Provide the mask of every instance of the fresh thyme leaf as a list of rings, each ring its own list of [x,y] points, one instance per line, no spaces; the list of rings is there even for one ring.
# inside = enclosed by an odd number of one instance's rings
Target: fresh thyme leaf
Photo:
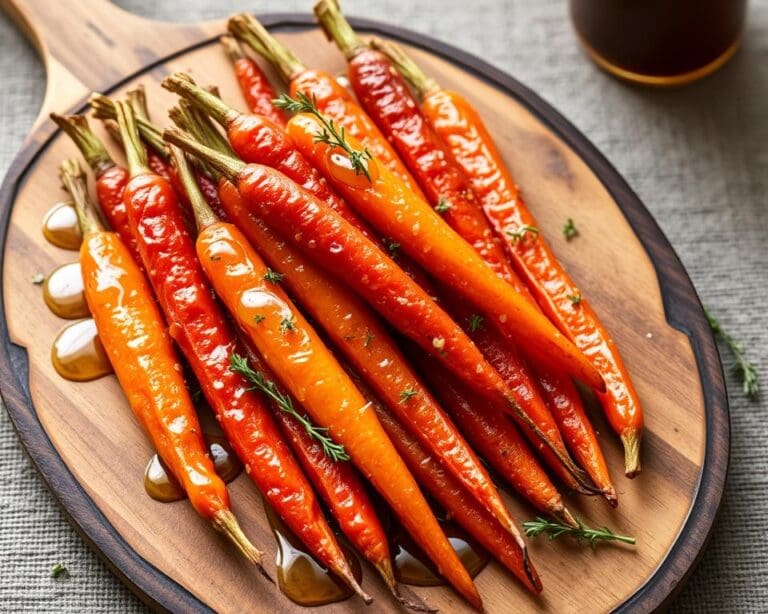
[[[524,241],[529,237],[535,239],[539,234],[539,230],[537,227],[529,225],[524,225],[513,231],[508,231],[505,233],[512,238],[512,242],[516,243]]]
[[[580,291],[577,291],[575,294],[567,296],[572,305],[576,306],[580,304],[582,300],[582,295]]]
[[[36,273],[36,274],[32,276],[31,281],[34,285],[40,285],[45,281],[45,277],[44,274],[40,273]]]
[[[393,259],[398,255],[401,244],[389,238],[384,238],[383,242],[388,251]]]
[[[372,342],[375,337],[370,331],[366,331],[366,337],[364,341],[363,347],[367,349],[368,348],[369,348]]]
[[[446,212],[452,208],[452,204],[445,198],[441,197],[438,202],[434,209],[437,213],[441,214]]]
[[[266,317],[266,316],[259,314],[258,314],[254,316],[254,320],[256,324],[258,324],[262,322]]]
[[[741,381],[744,394],[753,399],[757,397],[760,389],[758,375],[756,366],[748,360],[742,343],[736,340],[724,330],[718,321],[705,308],[705,314],[707,318],[711,329],[714,335],[722,340],[727,346],[735,359],[735,362],[731,369],[732,373]]]
[[[288,318],[283,318],[280,323],[280,330],[282,334],[286,334],[287,332],[295,330],[295,318],[296,317],[292,316]]]
[[[618,535],[606,527],[593,529],[586,526],[578,519],[578,527],[574,527],[561,523],[549,521],[538,516],[535,520],[523,522],[523,526],[526,536],[533,538],[546,533],[551,541],[565,535],[574,537],[580,543],[584,540],[588,541],[590,546],[594,549],[600,541],[618,541],[629,544],[636,544],[635,537]]]
[[[484,318],[482,315],[473,313],[470,316],[468,325],[470,332],[474,332],[478,330],[482,327],[484,322]]]
[[[372,183],[372,179],[366,162],[374,158],[366,147],[361,151],[351,147],[346,139],[346,133],[343,127],[338,128],[332,120],[321,114],[317,107],[315,96],[309,97],[303,92],[298,91],[295,99],[284,93],[272,102],[274,106],[292,113],[308,113],[316,117],[323,125],[323,130],[315,135],[315,142],[326,143],[330,148],[339,147],[347,154],[350,164],[356,175],[362,174]]]
[[[64,564],[59,562],[53,565],[51,569],[51,577],[56,578],[63,574],[69,575],[68,570]]]
[[[412,388],[404,389],[400,394],[400,403],[403,404],[407,403],[410,399],[419,394],[418,392]]]
[[[568,218],[562,230],[564,236],[567,241],[569,241],[575,237],[579,234],[576,228],[572,219]]]
[[[263,373],[251,369],[246,358],[234,353],[230,357],[230,370],[240,374],[253,385],[252,390],[258,390],[274,402],[279,409],[295,418],[312,438],[316,439],[322,446],[324,454],[336,462],[350,460],[345,450],[343,445],[336,443],[327,433],[328,429],[314,425],[306,415],[299,414],[295,409],[289,396],[281,393],[274,382],[265,378]]]
[[[268,268],[266,273],[262,276],[264,280],[272,283],[278,283],[282,281],[284,277],[284,274],[279,273],[275,271],[270,268]]]

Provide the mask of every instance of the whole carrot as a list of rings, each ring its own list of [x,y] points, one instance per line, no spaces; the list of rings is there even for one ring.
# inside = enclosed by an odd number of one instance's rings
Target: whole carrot
[[[240,88],[249,110],[253,113],[267,118],[279,125],[284,125],[287,119],[284,113],[271,104],[271,100],[275,98],[276,94],[265,75],[256,62],[245,54],[237,39],[230,35],[226,35],[219,38],[229,60],[232,64]]]
[[[311,326],[279,286],[269,280],[269,270],[236,226],[219,221],[202,199],[194,198],[193,205],[199,229],[197,244],[198,257],[212,285],[243,331],[249,336],[266,363],[318,424],[327,429],[330,436],[343,447],[358,468],[388,502],[410,534],[438,567],[439,571],[456,590],[477,608],[481,607],[481,600],[472,581],[447,540],[413,478],[382,429],[373,410]],[[184,148],[192,143],[178,132],[166,131],[165,139]],[[251,198],[270,189],[249,181]]]
[[[382,234],[398,242],[403,250],[437,279],[475,305],[501,333],[514,342],[535,360],[578,378],[596,389],[604,389],[604,383],[593,365],[536,309],[523,297],[491,271],[470,245],[466,244],[425,201],[414,194],[385,167],[364,156],[364,149],[353,137],[337,133],[321,140],[317,137],[328,133],[328,125],[308,98],[304,97],[297,101],[283,99],[285,106],[300,112],[288,122],[288,133],[294,143],[321,171],[359,214]]]
[[[73,141],[94,173],[95,179],[97,201],[109,225],[120,237],[131,253],[137,263],[141,262],[135,237],[130,231],[123,199],[123,193],[129,177],[127,169],[116,164],[103,144],[89,126],[86,118],[78,115],[62,116],[51,112],[50,117]]]
[[[425,447],[445,464],[446,468],[513,533],[517,531],[513,521],[480,461],[411,368],[378,318],[342,284],[318,269],[311,259],[281,239],[261,220],[255,217],[245,206],[235,186],[223,176],[219,180],[220,202],[228,218],[234,222],[258,250],[293,296],[323,329],[334,344],[365,378],[389,407],[417,436]],[[208,142],[217,140],[213,137],[204,140]]]
[[[477,540],[490,554],[519,579],[528,590],[535,594],[541,592],[542,585],[538,575],[525,550],[479,505],[463,489],[440,465],[438,461],[424,450],[416,439],[382,406],[374,402],[374,406],[381,423],[410,469],[431,496],[450,514],[451,518]]]
[[[270,168],[257,165],[247,165],[170,131],[165,136],[217,168],[235,184],[241,195],[243,206],[290,240],[311,259],[341,278],[380,312],[392,325],[438,357],[455,374],[486,396],[503,402],[513,416],[531,429],[558,455],[559,449],[513,399],[511,392],[459,326],[434,302],[430,296],[362,234],[332,210],[282,175]],[[570,459],[561,455],[563,464],[577,471]],[[402,400],[407,401],[415,395],[405,389]]]
[[[308,482],[291,455],[261,399],[252,392],[243,376],[230,370],[230,356],[239,350],[239,345],[226,315],[217,301],[196,256],[195,245],[188,233],[175,192],[168,182],[148,169],[130,106],[117,102],[116,109],[131,176],[126,187],[124,197],[131,227],[137,238],[142,259],[161,307],[170,325],[170,333],[184,354],[221,426],[258,488],[277,512],[323,564],[366,599],[350,570],[330,528],[324,518]]]
[[[477,112],[470,103],[457,93],[444,90],[433,80],[428,77],[400,50],[395,49],[394,57],[399,69],[411,84],[422,102],[421,108],[457,163],[463,168],[481,202],[486,216],[503,239],[506,248],[543,310],[565,335],[575,343],[600,373],[606,383],[606,391],[599,396],[611,427],[619,434],[625,449],[625,472],[629,478],[640,472],[640,443],[643,426],[643,415],[639,399],[617,347],[584,296],[559,262],[543,237],[538,234],[536,220],[528,208],[501,157],[490,133]]]
[[[251,15],[243,14],[231,18],[228,23],[229,31],[269,62],[288,85],[292,96],[301,91],[314,98],[319,108],[350,134],[358,138],[371,153],[385,165],[415,192],[420,194],[420,189],[392,147],[373,122],[332,74],[322,70],[308,68],[286,47],[275,38]]]
[[[131,408],[149,436],[159,456],[178,480],[195,510],[229,538],[241,553],[263,573],[261,552],[251,544],[240,528],[230,508],[227,487],[217,475],[207,452],[192,400],[186,388],[176,353],[144,276],[117,234],[105,231],[94,209],[88,200],[84,176],[77,162],[70,160],[61,165],[61,179],[74,200],[83,234],[80,256],[85,295],[100,338]]]

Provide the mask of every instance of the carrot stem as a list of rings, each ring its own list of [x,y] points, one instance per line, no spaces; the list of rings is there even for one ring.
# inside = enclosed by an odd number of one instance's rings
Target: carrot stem
[[[171,155],[184,187],[194,215],[198,231],[199,231],[219,221],[219,219],[210,207],[204,197],[195,178],[184,152],[179,147],[171,146]]]
[[[416,63],[411,57],[407,55],[401,46],[395,43],[374,37],[370,41],[370,46],[375,49],[385,54],[395,66],[397,70],[413,88],[414,92],[419,99],[422,99],[430,93],[439,89],[438,83],[427,75]]]
[[[128,104],[117,100],[115,103],[116,118],[119,125],[128,164],[129,171],[132,177],[141,174],[150,172],[146,151],[142,143],[139,135],[134,113],[132,107]]]
[[[86,161],[97,177],[110,168],[116,164],[103,144],[90,128],[87,120],[84,116],[76,115],[70,115],[62,116],[51,112],[50,117],[73,141],[81,152]]]
[[[201,108],[223,126],[226,127],[238,118],[240,113],[213,94],[196,85],[189,76],[181,72],[176,72],[166,77],[162,83],[163,87],[183,97]]]
[[[87,186],[84,172],[77,161],[73,159],[69,159],[62,162],[59,171],[60,179],[71,196],[74,203],[76,212],[83,236],[93,232],[104,231],[104,226],[87,194]]]
[[[314,12],[320,25],[329,41],[335,42],[348,61],[361,51],[368,47],[351,27],[340,11],[337,0],[321,0],[314,5]]]
[[[221,153],[211,148],[199,143],[189,136],[176,129],[170,128],[164,131],[163,138],[166,142],[177,146],[181,149],[191,154],[220,171],[223,175],[233,182],[237,180],[239,176],[246,168],[246,164],[239,160]]]
[[[277,70],[284,81],[288,82],[296,75],[304,71],[306,67],[290,50],[271,35],[262,24],[249,14],[240,14],[229,19],[228,29],[235,37],[249,46],[260,55],[264,56]]]

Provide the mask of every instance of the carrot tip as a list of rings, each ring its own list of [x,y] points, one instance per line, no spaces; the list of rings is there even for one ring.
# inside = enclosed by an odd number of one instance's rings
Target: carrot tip
[[[269,575],[263,568],[263,555],[261,551],[252,544],[244,534],[233,513],[227,509],[222,509],[215,513],[213,520],[214,527],[228,538],[248,561],[257,567],[262,576],[274,584],[274,580]]]
[[[631,429],[624,432],[621,436],[621,440],[625,450],[625,475],[631,479],[637,476],[641,471],[640,452],[641,434],[635,429]]]
[[[558,520],[574,528],[578,528],[579,524],[567,508],[563,507],[562,509],[552,513],[553,516]]]
[[[611,486],[603,490],[603,496],[613,508],[617,508],[619,504],[618,497],[614,487]]]

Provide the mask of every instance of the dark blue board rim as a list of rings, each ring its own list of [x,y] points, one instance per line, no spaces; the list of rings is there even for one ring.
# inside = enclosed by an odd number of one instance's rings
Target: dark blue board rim
[[[700,477],[689,514],[669,552],[646,583],[616,608],[616,612],[649,611],[664,607],[680,589],[700,557],[714,523],[726,482],[730,445],[730,423],[726,389],[717,347],[694,287],[676,253],[648,210],[612,165],[589,140],[543,99],[511,76],[472,55],[431,37],[371,20],[351,18],[354,29],[398,39],[446,59],[515,98],[569,146],[587,164],[614,199],[649,256],[658,278],[667,322],[688,336],[696,359],[706,410],[706,447]],[[3,399],[14,426],[35,467],[80,535],[108,566],[140,599],[157,610],[179,612],[212,612],[206,604],[133,551],[90,498],[61,459],[37,417],[29,392],[27,352],[10,340],[3,301],[4,285],[0,286],[0,374]],[[36,131],[42,142],[31,139],[10,165],[0,191],[0,254],[4,255],[12,205],[26,174],[58,131],[47,121]],[[314,17],[302,14],[271,14],[258,17],[269,29],[303,29],[315,26]],[[207,38],[163,58],[159,58],[113,85],[107,93],[175,57],[216,42],[216,38]],[[71,112],[81,112],[87,104],[82,100]]]

